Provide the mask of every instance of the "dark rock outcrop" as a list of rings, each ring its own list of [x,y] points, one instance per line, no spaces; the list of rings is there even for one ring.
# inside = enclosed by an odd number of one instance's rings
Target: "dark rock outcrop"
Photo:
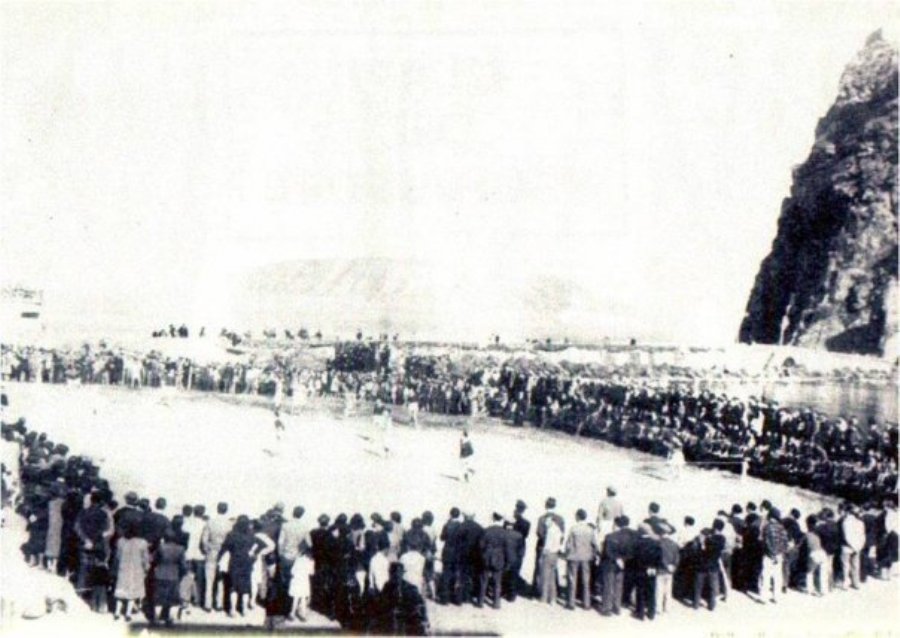
[[[837,100],[816,128],[816,140],[808,159],[794,170],[791,195],[783,202],[776,238],[758,273],[738,336],[741,342],[797,345],[868,354],[896,355],[898,327],[898,194],[897,190],[898,132],[898,52],[877,33],[873,34],[842,75]]]

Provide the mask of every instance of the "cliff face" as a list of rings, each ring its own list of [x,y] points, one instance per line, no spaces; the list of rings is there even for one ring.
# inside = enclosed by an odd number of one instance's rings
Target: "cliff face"
[[[776,236],[770,253],[762,262],[738,336],[741,342],[797,345],[868,354],[896,355],[898,328],[898,194],[897,190],[898,114],[897,51],[876,32],[842,74],[837,100],[816,128],[816,140],[808,159],[794,170],[791,194],[783,203]]]

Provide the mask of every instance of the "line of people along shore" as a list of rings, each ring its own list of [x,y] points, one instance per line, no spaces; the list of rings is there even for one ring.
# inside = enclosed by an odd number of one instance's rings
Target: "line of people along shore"
[[[749,475],[844,498],[858,503],[896,493],[898,476],[898,424],[831,417],[810,409],[794,409],[751,397],[746,400],[684,386],[657,387],[642,380],[622,378],[592,379],[539,370],[524,370],[521,363],[511,362],[471,367],[464,371],[439,370],[424,359],[411,357],[398,369],[365,348],[350,349],[351,355],[373,360],[345,361],[343,368],[311,369],[277,358],[265,363],[194,364],[187,358],[172,359],[153,353],[135,359],[106,350],[83,349],[77,352],[45,351],[39,373],[24,353],[8,350],[9,370],[3,370],[5,379],[25,381],[98,383],[179,387],[201,391],[271,396],[276,408],[298,411],[316,397],[341,397],[349,409],[362,402],[404,408],[413,419],[420,411],[437,415],[495,417],[512,425],[554,429],[659,456],[680,458],[699,466]]]
[[[622,501],[612,486],[591,515],[587,504],[566,511],[550,496],[532,526],[525,501],[516,501],[511,512],[497,511],[482,525],[471,511],[453,507],[442,522],[429,510],[408,518],[400,512],[309,515],[301,504],[288,509],[280,502],[258,515],[234,514],[223,500],[210,511],[201,503],[173,509],[162,495],[152,500],[129,491],[120,504],[96,464],[18,422],[3,425],[3,508],[12,508],[27,521],[27,541],[20,547],[28,563],[68,578],[93,610],[130,621],[142,614],[151,623],[173,624],[191,613],[247,614],[254,606],[264,607],[267,625],[308,620],[310,609],[355,632],[420,635],[430,631],[425,599],[448,605],[500,606],[521,596],[605,616],[630,613],[639,620],[653,620],[679,603],[712,611],[736,591],[773,605],[797,593],[826,597],[841,589],[862,587],[868,580],[896,577],[898,555],[897,498],[857,505],[843,500],[839,506],[803,514],[798,509],[782,510],[770,501],[726,505],[712,521],[668,521],[660,504],[652,501],[645,510]],[[525,565],[526,544],[535,543],[535,564]]]

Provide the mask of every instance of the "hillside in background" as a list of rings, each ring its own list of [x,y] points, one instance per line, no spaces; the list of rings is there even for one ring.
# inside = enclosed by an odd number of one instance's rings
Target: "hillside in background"
[[[739,340],[749,343],[786,344],[823,348],[833,351],[894,356],[897,352],[898,316],[898,197],[897,188],[898,124],[898,52],[878,34],[873,34],[842,75],[837,100],[817,126],[815,143],[806,161],[794,170],[791,194],[783,203],[776,238],[757,276],[740,329]]]
[[[250,325],[262,318],[272,326],[306,327],[312,330],[322,328],[346,336],[361,328],[366,334],[397,333],[409,338],[484,341],[497,332],[505,339],[538,338],[600,340],[616,330],[615,309],[603,308],[599,300],[578,284],[559,275],[526,276],[511,268],[507,269],[380,258],[363,258],[347,260],[300,260],[279,263],[256,270],[243,283],[239,291],[242,325]]]

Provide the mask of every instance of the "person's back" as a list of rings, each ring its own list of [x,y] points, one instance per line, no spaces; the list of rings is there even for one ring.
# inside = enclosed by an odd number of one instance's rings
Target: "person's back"
[[[78,517],[77,526],[81,533],[81,536],[95,545],[102,542],[104,535],[108,530],[110,525],[108,516],[99,504],[93,504],[81,512]]]
[[[280,556],[284,559],[289,561],[295,559],[299,553],[301,543],[304,542],[311,544],[308,527],[305,522],[298,518],[294,518],[286,522],[282,525],[278,542],[278,549]]]
[[[719,562],[721,555],[725,549],[726,543],[725,537],[719,531],[714,531],[704,537],[700,558],[700,569],[707,571],[717,571]]]
[[[188,535],[187,543],[186,556],[186,560],[202,560],[203,556],[201,549],[201,538],[205,522],[200,518],[194,515],[185,518],[182,528],[184,532]]]
[[[648,535],[640,535],[635,543],[634,550],[635,567],[639,570],[659,569],[662,563],[662,550],[659,541],[653,537]]]
[[[841,524],[841,530],[845,544],[853,550],[857,552],[861,551],[865,545],[866,541],[865,523],[852,513],[848,513],[844,518]]]
[[[373,625],[370,629],[373,633],[384,635],[427,635],[429,628],[426,606],[423,598],[415,586],[403,580],[403,568],[401,564],[396,563],[391,566],[391,573],[390,578],[378,596],[376,608],[376,613]]]
[[[457,535],[457,545],[459,553],[457,557],[460,561],[470,561],[474,560],[480,539],[483,532],[483,527],[471,518],[467,518],[460,524]]]
[[[165,531],[170,525],[170,521],[161,511],[157,511],[148,513],[144,515],[141,535],[148,543],[152,548],[157,546],[162,538]]]
[[[445,565],[456,562],[459,558],[459,550],[458,546],[459,538],[459,531],[461,523],[455,519],[450,519],[445,524],[441,532],[440,538],[443,542],[441,557],[442,561]]]
[[[174,538],[172,542],[161,543],[154,556],[155,560],[155,565],[153,575],[156,580],[177,581],[180,579],[184,567],[183,565],[185,552],[184,547],[174,542]]]
[[[496,523],[487,527],[482,535],[480,540],[481,560],[485,568],[500,571],[506,566],[507,542],[507,536],[502,526]]]
[[[575,523],[569,533],[569,537],[566,543],[566,559],[576,561],[588,561],[593,559],[597,549],[597,535],[594,527],[585,520],[580,520]]]
[[[390,562],[384,550],[375,553],[372,557],[369,564],[369,587],[376,593],[380,592],[389,580],[389,574]]]
[[[207,554],[216,555],[221,548],[234,524],[224,515],[218,515],[210,518],[210,520],[206,523],[204,536]]]
[[[823,550],[830,556],[833,556],[840,550],[841,534],[840,528],[834,520],[825,520],[817,526],[816,531],[820,538]]]
[[[663,536],[659,539],[660,551],[660,562],[665,571],[670,574],[674,574],[680,561],[680,552],[678,544],[669,536]]]
[[[399,561],[404,566],[404,579],[409,583],[414,585],[420,593],[424,593],[425,556],[419,551],[410,550],[401,555]]]

